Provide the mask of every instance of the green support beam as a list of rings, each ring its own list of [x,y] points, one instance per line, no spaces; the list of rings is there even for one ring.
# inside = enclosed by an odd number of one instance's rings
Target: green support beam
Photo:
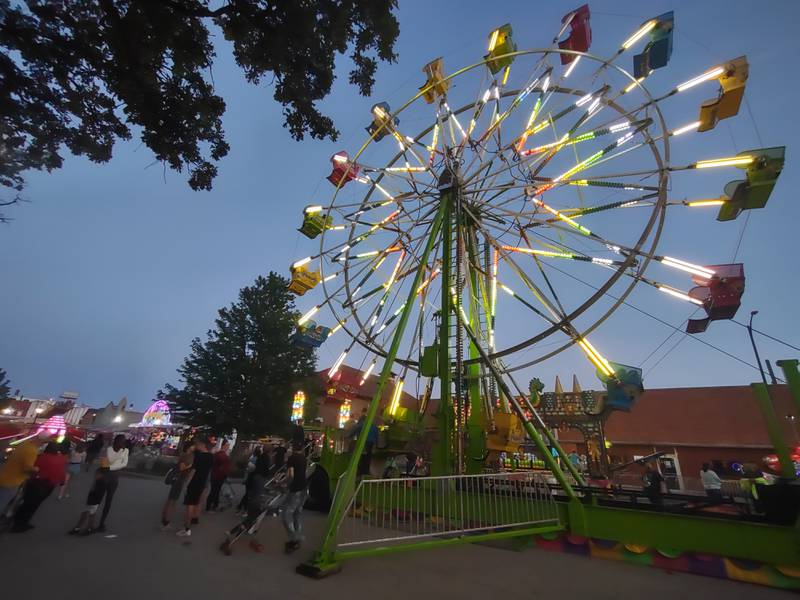
[[[430,233],[405,304],[406,308],[402,312],[377,383],[375,393],[370,403],[362,428],[362,432],[358,437],[347,467],[340,481],[329,516],[326,530],[320,550],[316,553],[307,569],[318,574],[328,571],[334,571],[339,568],[334,558],[337,531],[353,493],[358,464],[366,443],[367,433],[373,425],[385,385],[390,378],[395,359],[406,327],[417,292],[426,271],[427,261],[437,239],[448,202],[442,202],[432,224]]]
[[[433,476],[451,474],[453,466],[453,456],[451,442],[453,436],[454,422],[451,393],[452,383],[452,369],[449,351],[450,322],[452,311],[450,293],[441,293],[441,304],[438,349],[440,396],[437,419],[438,433],[438,443],[434,446],[431,469]],[[452,252],[452,189],[443,191],[441,199],[443,214],[441,230],[442,242],[442,261],[441,274],[442,290],[447,290],[451,280]]]
[[[489,359],[487,354],[477,342],[475,334],[467,324],[462,322],[464,328],[471,340],[475,341],[480,355],[497,381],[502,393],[507,396],[513,410],[520,419],[527,434],[534,442],[542,456],[547,467],[553,474],[567,497],[577,505],[576,510],[580,511],[581,507],[578,501],[577,496],[566,476],[550,452],[542,437],[525,413],[495,364]],[[461,318],[460,311],[457,311],[459,321]]]
[[[468,395],[470,409],[467,426],[467,437],[466,473],[473,474],[483,472],[486,448],[486,437],[487,423],[481,391],[480,365],[477,361],[467,366]],[[480,322],[480,307],[476,294],[478,287],[478,275],[474,267],[469,274],[470,279],[469,308],[470,327],[477,332]],[[477,250],[471,232],[465,231],[462,236],[466,243],[468,256],[471,264],[478,264]],[[474,340],[470,339],[469,344],[469,359],[479,359],[480,355]],[[466,225],[461,226],[466,229]]]
[[[778,360],[776,364],[780,367],[783,372],[791,393],[797,414],[795,416],[800,418],[800,373],[798,370],[798,365],[799,361],[796,359],[790,359],[786,360]]]
[[[791,458],[789,449],[784,439],[767,386],[762,383],[752,383],[751,386],[764,420],[770,440],[777,454],[781,467],[781,476],[785,479],[795,479],[795,474],[794,464]]]

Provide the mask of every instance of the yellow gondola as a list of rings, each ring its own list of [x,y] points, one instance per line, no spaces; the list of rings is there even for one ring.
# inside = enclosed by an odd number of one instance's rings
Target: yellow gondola
[[[423,97],[426,102],[430,104],[446,93],[450,85],[449,81],[444,80],[443,67],[443,59],[440,57],[425,65],[422,70],[428,78],[424,85],[420,87],[420,91],[424,90]]]
[[[725,119],[734,116],[738,113],[745,89],[746,81],[748,77],[749,67],[745,55],[731,61],[724,66],[725,70],[718,78],[721,86],[718,98],[706,101],[701,105],[698,131],[703,132],[714,128],[719,120]]]
[[[484,56],[487,66],[493,74],[496,74],[504,68],[510,66],[514,59],[514,56],[502,56],[504,55],[515,52],[517,48],[512,38],[512,28],[510,24],[505,24],[491,33],[488,49],[488,54]]]
[[[291,292],[299,296],[303,295],[308,291],[314,288],[321,280],[321,273],[317,270],[311,271],[304,266],[290,267],[291,275],[291,281],[288,288]]]

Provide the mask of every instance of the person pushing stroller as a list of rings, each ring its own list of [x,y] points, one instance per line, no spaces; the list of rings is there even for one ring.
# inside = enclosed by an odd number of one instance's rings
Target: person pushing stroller
[[[268,507],[271,492],[267,486],[270,480],[271,464],[268,456],[260,455],[256,461],[255,468],[249,476],[250,484],[246,500],[246,515],[240,523],[227,532],[227,539],[221,544],[220,549],[227,555],[231,554],[233,545],[240,536],[246,533],[253,536],[257,533],[258,524]],[[250,548],[259,553],[264,551],[264,546],[254,537],[250,542]]]

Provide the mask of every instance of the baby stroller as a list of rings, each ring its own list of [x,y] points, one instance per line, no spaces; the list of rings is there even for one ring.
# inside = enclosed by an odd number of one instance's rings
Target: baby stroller
[[[256,534],[265,516],[272,515],[277,515],[285,497],[285,489],[282,483],[275,482],[267,485],[261,494],[257,495],[256,499],[249,501],[246,517],[237,525],[228,532],[225,540],[220,546],[220,550],[226,555],[231,555],[234,544],[245,534],[252,536]],[[254,540],[251,544],[255,550],[260,551],[260,545]]]
[[[265,516],[278,514],[286,496],[287,491],[285,482],[287,465],[283,465],[280,469],[264,482],[258,480],[259,475],[254,475],[253,490],[252,498],[248,499],[247,514],[242,521],[228,532],[226,539],[220,546],[220,550],[226,555],[231,555],[233,546],[243,534],[255,535]],[[264,548],[254,540],[250,543],[254,550],[260,552]]]

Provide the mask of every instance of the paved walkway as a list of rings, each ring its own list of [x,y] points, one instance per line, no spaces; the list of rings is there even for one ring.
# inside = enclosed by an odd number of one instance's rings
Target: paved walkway
[[[225,530],[235,520],[231,512],[204,516],[188,542],[158,530],[159,510],[168,488],[158,480],[122,477],[106,534],[77,539],[66,534],[82,509],[90,476],[82,474],[71,498],[60,502],[48,498],[33,521],[37,528],[26,534],[0,536],[0,585],[5,598],[58,598],[67,600],[104,597],[120,600],[178,600],[283,598],[318,600],[329,598],[382,600],[463,599],[481,598],[485,600],[574,598],[593,599],[645,598],[649,600],[691,598],[737,600],[790,598],[786,592],[711,578],[682,574],[670,574],[657,569],[531,549],[519,552],[483,546],[468,545],[352,561],[337,575],[317,582],[294,574],[294,568],[307,550],[288,557],[281,552],[285,537],[278,519],[266,520],[258,537],[267,547],[265,554],[255,554],[242,542],[231,557],[224,557],[217,549]],[[307,532],[312,543],[320,536],[324,523],[324,516],[306,512]]]

